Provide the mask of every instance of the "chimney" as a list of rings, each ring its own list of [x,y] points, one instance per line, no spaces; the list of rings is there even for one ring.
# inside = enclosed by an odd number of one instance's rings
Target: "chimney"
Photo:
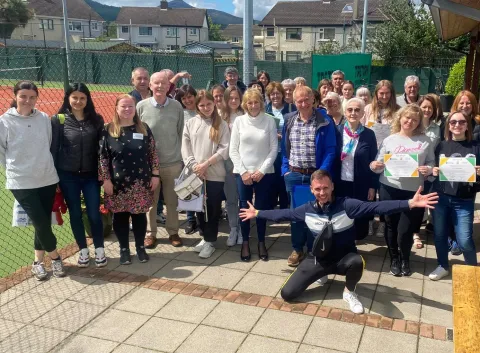
[[[353,5],[353,19],[355,22],[358,18],[359,17],[358,14],[359,0],[354,0]]]
[[[168,8],[168,4],[167,0],[161,0],[160,4],[160,8],[163,10],[167,10]]]

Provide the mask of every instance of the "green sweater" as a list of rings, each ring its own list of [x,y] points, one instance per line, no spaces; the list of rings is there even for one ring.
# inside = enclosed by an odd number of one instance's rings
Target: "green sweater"
[[[152,102],[153,98],[149,98],[138,103],[136,107],[138,115],[142,121],[146,123],[150,128],[153,134],[155,141],[157,154],[159,159],[160,167],[168,167],[182,162],[181,148],[184,123],[184,112],[180,103],[167,97],[168,103],[164,106],[155,106]]]

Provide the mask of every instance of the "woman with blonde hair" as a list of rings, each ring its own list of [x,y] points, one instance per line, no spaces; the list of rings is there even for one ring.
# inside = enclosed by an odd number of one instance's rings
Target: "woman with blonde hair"
[[[246,113],[236,119],[233,127],[230,148],[230,156],[234,165],[234,172],[236,176],[237,186],[240,197],[240,204],[242,208],[248,208],[248,202],[253,202],[253,195],[255,191],[255,204],[261,209],[272,209],[272,199],[270,192],[274,183],[274,163],[277,156],[278,147],[277,128],[273,117],[265,113],[263,98],[259,92],[253,89],[248,89],[243,97],[242,106]],[[257,219],[258,254],[261,260],[268,261],[268,255],[265,243],[266,221]],[[248,261],[252,258],[249,246],[250,221],[241,222],[241,228],[243,240],[241,252],[241,261]]]
[[[127,94],[117,96],[115,114],[112,122],[106,125],[102,133],[99,156],[99,180],[103,181],[103,185],[105,196],[105,207],[114,213],[113,222],[113,227],[119,242],[120,250],[120,265],[127,265],[131,263],[131,258],[129,246],[129,219],[131,218],[137,256],[140,262],[147,262],[149,257],[145,250],[144,243],[147,227],[147,218],[146,214],[154,201],[154,191],[159,185],[159,163],[156,151],[154,137],[149,127],[139,119],[135,107],[135,99]]]
[[[392,83],[387,80],[380,80],[375,88],[372,103],[367,105],[365,108],[365,114],[361,124],[368,126],[373,123],[391,124],[394,118],[394,115],[398,110],[400,108],[396,102],[395,90]]]
[[[391,135],[386,138],[380,147],[376,160],[370,163],[370,169],[380,175],[380,185],[379,190],[380,200],[410,200],[418,189],[423,187],[425,178],[431,175],[435,160],[434,151],[434,143],[424,132],[424,127],[422,123],[423,113],[419,106],[415,104],[409,104],[399,110],[392,123]],[[396,214],[385,216],[386,226],[385,239],[388,247],[391,260],[390,273],[395,276],[411,276],[409,260],[413,241],[413,234],[423,217],[424,209],[414,209]],[[401,177],[385,176],[383,172],[385,168],[384,160],[385,154],[402,154],[405,153],[417,155],[419,177]]]
[[[239,214],[239,200],[236,182],[233,172],[234,167],[231,159],[229,157],[225,162],[226,175],[225,180],[224,191],[226,199],[226,206],[230,228],[230,233],[227,239],[227,246],[233,246],[236,244],[242,244],[243,240],[242,238],[238,214]],[[244,114],[243,108],[241,107],[242,97],[242,91],[236,86],[229,86],[225,91],[224,97],[225,107],[222,112],[222,118],[228,125],[230,133],[236,118]]]
[[[366,87],[364,86],[360,86],[356,91],[356,97],[361,99],[364,101],[365,105],[367,105],[371,103],[372,99],[370,90]]]
[[[199,222],[200,234],[203,238],[201,242],[195,246],[194,250],[199,253],[199,258],[209,258],[215,251],[215,244],[218,234],[218,227],[222,211],[221,207],[226,173],[224,161],[228,158],[228,148],[230,137],[228,125],[220,116],[215,106],[215,100],[212,94],[205,90],[197,91],[196,103],[197,115],[186,122],[183,133],[181,153],[184,163],[199,177],[205,181],[206,195],[206,212],[197,212],[197,217]]]

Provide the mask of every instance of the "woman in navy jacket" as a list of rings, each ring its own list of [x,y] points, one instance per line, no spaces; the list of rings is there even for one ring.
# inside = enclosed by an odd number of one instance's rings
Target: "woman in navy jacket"
[[[374,200],[378,183],[378,176],[370,170],[369,165],[376,157],[378,151],[376,138],[373,131],[363,126],[360,121],[364,113],[364,103],[362,99],[352,98],[347,104],[345,110],[346,122],[337,126],[337,151],[335,192],[337,196],[354,198],[364,201],[370,201]],[[357,218],[355,221],[355,228],[357,232],[357,239],[362,239],[366,237],[368,233],[369,218]]]

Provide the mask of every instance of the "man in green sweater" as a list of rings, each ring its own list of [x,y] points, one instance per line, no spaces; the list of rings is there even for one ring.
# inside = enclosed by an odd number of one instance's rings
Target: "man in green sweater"
[[[163,189],[163,193],[167,211],[166,229],[169,235],[169,240],[173,246],[178,247],[182,245],[182,241],[178,234],[179,224],[177,208],[178,204],[178,199],[174,189],[174,179],[178,177],[182,170],[182,164],[181,147],[184,123],[184,114],[181,104],[167,96],[170,86],[167,69],[151,75],[149,87],[152,92],[152,97],[137,103],[137,111],[139,118],[149,126],[155,139],[156,149],[160,164],[159,178]],[[153,204],[149,211],[147,219],[147,232],[145,240],[145,248],[155,248],[157,228],[156,222],[157,206],[160,190],[159,186],[155,191]]]

